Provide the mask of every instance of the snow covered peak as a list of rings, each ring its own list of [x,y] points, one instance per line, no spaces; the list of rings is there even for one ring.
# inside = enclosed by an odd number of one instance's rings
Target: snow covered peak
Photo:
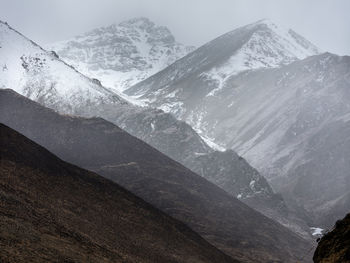
[[[140,18],[135,18],[124,21],[118,24],[114,24],[109,27],[112,27],[114,31],[113,33],[118,34],[118,31],[125,29],[129,33],[138,33],[144,36],[147,42],[152,43],[158,42],[158,44],[173,44],[176,42],[174,37],[171,32],[167,27],[163,26],[158,26],[153,22],[149,19],[144,17],[138,17]]]
[[[163,69],[195,49],[177,42],[169,29],[163,26],[158,26],[147,18],[140,17],[132,19],[106,27],[102,27],[65,41],[54,44],[50,48],[57,51],[61,58],[73,65],[85,74],[100,79],[104,85],[119,91],[122,91],[132,85]]]
[[[213,95],[222,88],[228,78],[241,72],[247,70],[253,70],[263,68],[274,68],[289,64],[297,60],[303,59],[309,56],[316,55],[320,53],[319,49],[310,42],[292,30],[280,26],[268,19],[264,19],[232,31],[225,36],[231,38],[236,38],[242,35],[248,36],[241,42],[244,43],[221,63],[207,71],[202,73],[203,77],[211,79],[218,83],[217,88],[211,91],[208,95]]]
[[[283,41],[287,41],[287,48],[293,47],[295,51],[291,51],[294,55],[298,57],[298,59],[302,59],[308,56],[320,54],[321,52],[317,47],[300,35],[291,29],[282,26],[275,23],[269,19],[264,19],[256,22],[246,27],[258,28],[259,26],[264,28],[265,30],[269,30],[280,37]]]
[[[93,105],[97,105],[101,103],[126,103],[117,94],[105,88],[96,80],[91,79],[83,75],[67,64],[59,59],[55,53],[46,51],[32,41],[13,29],[5,23],[1,22],[0,25],[0,88],[5,89],[9,88],[33,100],[41,102],[48,106],[55,108],[59,107],[67,112],[74,112],[72,105],[84,106]]]
[[[299,59],[303,59],[309,56],[315,55],[320,53],[319,49],[310,42],[292,30],[281,26],[268,19],[264,19],[230,32],[230,34],[236,35],[238,31],[250,31],[250,36],[246,42],[232,55],[236,58],[236,62],[242,62],[237,65],[246,69],[255,69],[265,67],[276,67],[287,64]]]

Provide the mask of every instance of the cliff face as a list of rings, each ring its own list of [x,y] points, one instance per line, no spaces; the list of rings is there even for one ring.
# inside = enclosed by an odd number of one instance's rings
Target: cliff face
[[[333,230],[325,235],[320,241],[314,255],[313,259],[315,263],[341,263],[350,262],[350,212],[344,219],[337,221]]]

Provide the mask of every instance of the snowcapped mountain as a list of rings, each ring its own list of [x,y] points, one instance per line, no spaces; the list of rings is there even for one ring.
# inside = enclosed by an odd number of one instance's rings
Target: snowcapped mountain
[[[288,64],[294,61],[319,53],[318,48],[301,36],[290,29],[286,29],[275,24],[269,20],[261,20],[257,22],[234,30],[219,37],[211,41],[159,73],[127,90],[125,93],[145,99],[158,106],[179,116],[182,110],[180,106],[182,102],[175,102],[171,98],[176,98],[175,93],[180,92],[175,89],[171,90],[167,87],[172,87],[183,79],[195,77],[211,83],[210,88],[201,91],[207,96],[212,96],[225,85],[225,82],[232,76],[247,70],[253,70],[261,68],[273,68]],[[171,102],[167,102],[166,98],[170,98]]]
[[[4,23],[0,22],[0,64],[2,68],[0,72],[0,88],[10,88],[27,97],[59,112],[65,114],[72,114],[85,117],[98,116],[110,121],[122,128],[131,134],[143,140],[165,154],[224,189],[233,196],[247,203],[260,212],[266,213],[267,209],[274,211],[277,216],[272,216],[270,212],[266,215],[279,221],[285,225],[290,225],[281,221],[284,217],[279,210],[285,206],[284,201],[274,194],[266,179],[262,176],[245,161],[232,151],[220,152],[215,151],[186,123],[178,120],[173,116],[160,110],[135,106],[125,101],[114,92],[105,88],[96,80],[86,77],[70,66],[62,61],[53,53],[46,51]],[[305,231],[299,229],[295,231],[305,236]],[[259,205],[253,200],[266,200]],[[209,166],[220,168],[220,172],[216,169],[208,169]]]
[[[74,110],[71,105],[78,105],[87,108],[93,105],[107,104],[114,104],[118,105],[126,102],[119,97],[113,92],[99,84],[98,81],[90,79],[76,71],[58,58],[55,54],[46,51],[13,29],[7,24],[0,21],[0,88],[10,88],[32,99],[51,107],[65,112],[74,113],[78,111],[78,106]]]
[[[54,50],[67,62],[75,67],[81,72],[89,76],[100,79],[103,85],[118,91],[122,91],[156,73],[185,55],[194,50],[194,47],[184,45],[176,42],[169,29],[163,26],[157,26],[153,22],[146,18],[135,18],[123,22],[118,25],[114,24],[110,26],[96,29],[71,39],[54,44],[50,49]]]
[[[350,105],[349,107],[350,67],[349,57],[341,57],[328,53],[320,54],[317,48],[291,30],[280,30],[270,22],[261,21],[233,31],[212,41],[150,78],[130,88],[126,93],[149,101],[149,105],[163,109],[174,114],[223,147],[233,149],[250,162],[261,173],[267,177],[278,192],[282,192],[293,203],[314,215],[317,222],[325,226],[327,219],[323,217],[337,205],[338,214],[343,215],[349,207],[344,202],[349,194],[350,183],[347,148]]]
[[[296,60],[305,58],[319,53],[318,48],[292,30],[281,27],[269,20],[262,20],[243,28],[244,30],[253,31],[248,41],[243,44],[237,51],[224,62],[217,67],[212,68],[208,71],[202,73],[202,77],[218,82],[218,87],[206,95],[210,96],[213,95],[224,86],[227,79],[231,76],[246,70],[253,70],[263,68],[273,68],[288,64]],[[235,36],[236,32],[234,31],[228,34]]]

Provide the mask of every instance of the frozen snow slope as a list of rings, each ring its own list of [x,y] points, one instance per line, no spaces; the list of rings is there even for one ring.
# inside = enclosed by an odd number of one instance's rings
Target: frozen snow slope
[[[116,24],[106,27],[99,28],[68,40],[54,44],[49,48],[54,50],[67,62],[75,66],[81,72],[89,76],[100,79],[103,85],[114,89],[118,91],[122,91],[151,75],[156,73],[185,55],[194,50],[194,48],[176,42],[169,29],[163,26],[157,26],[153,22],[146,18],[135,18],[123,22],[117,25]]]
[[[79,108],[88,108],[93,105],[106,104],[113,104],[117,105],[126,103],[113,92],[103,87],[94,81],[81,74],[56,57],[54,53],[48,52],[43,49],[13,29],[8,25],[0,21],[0,88],[10,88],[24,95],[33,100],[38,101],[45,105],[56,109],[66,113],[74,113],[79,111]]]

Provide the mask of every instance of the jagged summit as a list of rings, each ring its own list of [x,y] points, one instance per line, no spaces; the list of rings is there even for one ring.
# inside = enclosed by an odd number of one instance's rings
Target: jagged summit
[[[168,32],[171,36],[171,33],[169,29],[167,27],[163,26],[158,26],[152,21],[149,18],[145,17],[135,17],[137,18],[133,18],[126,20],[123,21],[118,24],[117,23],[113,25],[116,29],[117,27],[134,28],[138,28],[146,31],[155,28],[163,28],[167,29]]]
[[[84,34],[65,41],[54,44],[50,48],[56,51],[64,60],[73,65],[85,74],[100,79],[105,86],[121,91],[163,69],[185,55],[194,50],[194,48],[177,42],[168,28],[164,26],[159,26],[147,18],[142,17],[128,20],[106,27],[97,28]]]

